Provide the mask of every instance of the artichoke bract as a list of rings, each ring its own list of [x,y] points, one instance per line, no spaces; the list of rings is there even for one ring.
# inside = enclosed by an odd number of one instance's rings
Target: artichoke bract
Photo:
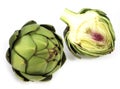
[[[12,66],[13,70],[19,78],[25,81],[44,81],[49,80],[52,78],[52,74],[61,67],[64,63],[66,59],[65,55],[63,51],[63,43],[61,37],[56,34],[55,31],[54,27],[51,25],[43,24],[39,25],[34,21],[30,21],[24,25],[20,30],[16,30],[9,40],[9,43],[10,47],[7,52],[6,55],[8,61]]]
[[[110,20],[104,12],[100,10],[96,9],[83,8],[80,12],[76,13],[72,11],[68,10],[70,9],[65,9],[64,12],[60,18],[61,20],[67,24],[67,26],[64,32],[64,37],[66,42],[69,49],[75,56],[79,57],[83,56],[96,57],[110,53],[114,50],[115,40],[115,34],[111,23]]]

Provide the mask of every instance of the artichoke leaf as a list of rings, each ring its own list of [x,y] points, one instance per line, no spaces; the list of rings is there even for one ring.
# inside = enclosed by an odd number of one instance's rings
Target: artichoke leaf
[[[43,76],[47,78],[40,80],[43,81],[48,81],[52,79],[52,75],[47,75],[49,76]]]
[[[20,34],[21,37],[31,32],[33,32],[39,29],[39,25],[37,24],[33,24],[31,25],[27,25],[23,27],[22,28]]]
[[[41,75],[32,75],[21,72],[21,75],[30,80],[31,81],[40,81],[46,78],[47,77],[45,77]]]
[[[42,75],[45,74],[45,71],[48,64],[45,59],[38,57],[34,56],[28,61],[27,72],[27,73],[32,74],[40,75],[38,74]]]
[[[63,46],[63,42],[61,37],[56,34],[55,35],[56,39],[59,41],[62,46]]]
[[[26,78],[21,74],[21,72],[13,68],[12,68],[17,77],[22,80],[27,82],[28,81],[30,80]]]
[[[36,24],[37,23],[33,20],[32,20],[30,21],[29,21],[25,24],[22,26],[24,27],[28,25]]]
[[[25,60],[23,59],[25,58],[23,58],[19,55],[13,50],[12,49],[11,56],[11,60],[12,58],[11,63],[13,68],[19,71],[24,72],[25,72],[26,65],[27,65]]]
[[[55,37],[53,32],[52,32],[46,28],[41,26],[40,27],[35,33],[41,35],[45,36],[45,37],[50,39]]]
[[[12,47],[13,47],[15,42],[19,37],[19,30],[16,30],[11,37],[9,41],[10,49],[12,49]]]
[[[11,64],[11,52],[10,48],[9,48],[6,53],[6,57],[7,61]]]
[[[46,73],[47,73],[53,70],[56,66],[58,62],[59,61],[50,61],[47,66],[45,72]]]
[[[82,14],[83,14],[88,11],[93,10],[89,8],[84,8],[82,9],[81,9],[79,13]]]
[[[44,49],[47,48],[48,43],[48,39],[45,37],[41,35],[36,34],[32,34],[30,35],[36,46],[37,47],[36,50],[39,51]]]
[[[48,24],[42,24],[39,26],[41,26],[53,32],[55,32],[55,29],[52,25]]]
[[[36,45],[35,44],[29,35],[25,35],[27,36],[24,36],[17,41],[14,47],[14,50],[23,57],[27,60],[29,60],[30,57],[31,59],[31,57],[36,51]]]

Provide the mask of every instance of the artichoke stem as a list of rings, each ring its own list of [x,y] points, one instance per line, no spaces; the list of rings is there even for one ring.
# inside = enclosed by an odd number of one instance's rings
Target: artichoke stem
[[[66,8],[60,18],[60,19],[70,26],[76,21],[76,19],[77,13],[74,12]]]

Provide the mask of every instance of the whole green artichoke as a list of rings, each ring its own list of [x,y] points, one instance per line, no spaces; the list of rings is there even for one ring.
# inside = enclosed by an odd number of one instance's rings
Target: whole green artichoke
[[[17,75],[20,78],[25,81],[42,81],[49,80],[52,78],[52,74],[61,67],[64,63],[66,59],[65,55],[63,51],[63,45],[61,37],[58,36],[55,32],[55,30],[53,26],[44,24],[43,25],[39,25],[34,21],[30,21],[24,25],[20,30],[15,31],[13,35],[11,37],[9,41],[10,48],[8,50],[6,56],[9,63],[11,64],[14,71]]]
[[[115,42],[115,34],[113,30],[113,28],[109,19],[104,12],[99,10],[95,9],[84,8],[78,13],[73,12],[67,9],[65,9],[65,10],[61,17],[61,20],[67,24],[67,27],[64,32],[64,37],[66,42],[69,49],[75,56],[80,57],[82,56],[80,55],[96,57],[110,53],[114,50]]]

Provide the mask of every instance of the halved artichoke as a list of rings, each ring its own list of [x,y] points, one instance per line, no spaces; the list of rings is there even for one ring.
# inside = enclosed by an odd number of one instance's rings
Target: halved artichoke
[[[25,81],[42,81],[49,80],[52,78],[52,74],[61,67],[64,63],[66,59],[65,55],[63,51],[63,43],[61,37],[58,36],[55,32],[55,30],[53,26],[45,24],[39,25],[34,21],[30,21],[24,25],[21,29],[14,32],[14,33],[11,37],[9,41],[10,48],[8,50],[6,56],[9,63],[11,64],[14,71],[17,75],[20,78]]]
[[[65,10],[61,17],[61,20],[67,24],[67,26],[64,32],[64,37],[67,45],[69,49],[75,56],[80,57],[82,56],[80,55],[96,57],[110,53],[114,50],[115,42],[115,34],[113,30],[113,28],[109,19],[104,12],[97,9],[93,9],[85,8],[80,11],[81,12],[76,13],[67,9],[65,9]]]

